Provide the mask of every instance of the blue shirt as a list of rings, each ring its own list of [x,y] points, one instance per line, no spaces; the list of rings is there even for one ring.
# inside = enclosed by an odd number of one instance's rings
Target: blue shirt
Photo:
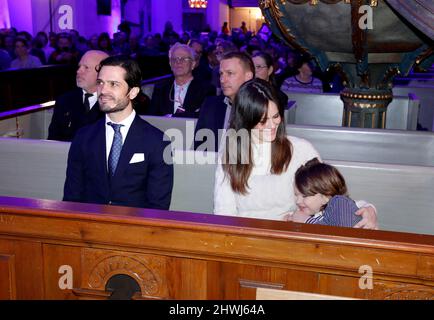
[[[353,200],[345,196],[338,195],[331,198],[323,212],[323,214],[318,216],[316,215],[309,218],[305,223],[313,224],[317,224],[333,226],[348,227],[352,227],[360,221],[363,217],[355,215],[355,212],[359,209]]]

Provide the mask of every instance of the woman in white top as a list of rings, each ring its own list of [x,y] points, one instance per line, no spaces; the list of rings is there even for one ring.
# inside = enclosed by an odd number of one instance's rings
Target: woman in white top
[[[283,119],[283,107],[278,104],[275,93],[269,83],[261,79],[254,79],[242,84],[235,98],[231,116],[230,126],[228,131],[219,156],[220,163],[217,167],[214,194],[214,214],[275,220],[287,220],[287,214],[296,208],[293,185],[296,170],[307,161],[320,156],[314,147],[307,141],[303,139],[286,135],[285,126]],[[375,229],[377,225],[375,209],[369,206],[363,208],[358,211],[364,218],[355,227]]]

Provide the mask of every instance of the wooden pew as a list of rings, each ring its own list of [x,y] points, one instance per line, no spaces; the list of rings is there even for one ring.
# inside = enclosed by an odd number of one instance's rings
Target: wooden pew
[[[286,128],[287,134],[303,138],[311,142],[323,159],[393,164],[424,166],[434,166],[434,132],[398,130],[353,128],[324,126],[288,125]]]
[[[393,94],[402,96],[411,94],[415,96],[420,102],[420,107],[418,119],[419,123],[425,128],[430,131],[434,131],[434,93],[434,85],[426,85],[418,84],[420,85],[396,86],[393,89]]]
[[[411,165],[434,166],[434,134],[430,132],[399,130],[351,128],[330,126],[319,126],[295,125],[286,125],[287,134],[303,138],[311,142],[317,148],[323,159],[380,163]],[[194,130],[197,119],[156,117],[150,116],[142,116],[142,118],[161,130],[171,137],[181,139],[183,143],[176,144],[178,149],[191,150]]]
[[[0,137],[11,137],[33,139],[46,139],[48,135],[48,129],[52,116],[52,111],[55,101],[51,101],[46,103],[3,112],[0,113]]]
[[[432,167],[330,160],[324,160],[338,167],[348,183],[350,195],[356,200],[363,199],[372,203],[377,207],[380,229],[388,230],[427,234],[434,234],[434,213],[432,201],[432,190],[434,190],[434,171]],[[58,200],[62,199],[66,171],[67,153],[69,149],[69,143],[53,141],[44,141],[20,139],[8,139],[2,138],[0,142],[0,195],[18,197]],[[200,152],[191,151],[175,150],[174,185],[170,209],[176,211],[184,211],[208,214],[213,212],[213,200],[214,178],[217,154],[211,152],[206,154],[206,158],[202,157]]]
[[[290,100],[296,101],[296,107],[292,112],[290,124],[305,125],[342,126],[343,103],[338,94],[311,94],[291,92],[286,92]],[[417,124],[417,120],[419,109],[419,102],[417,97],[410,97],[406,96],[395,96],[393,100],[389,105],[386,117],[386,129],[416,130]]]
[[[434,166],[434,136],[433,132],[399,130],[350,128],[330,126],[310,126],[289,124],[286,128],[288,134],[306,139],[311,142],[325,159],[382,163],[413,165]],[[51,120],[52,112],[50,105],[38,105],[18,110],[0,113],[0,136],[7,137],[15,137],[31,139],[45,139],[48,134],[48,126]],[[141,115],[141,117],[164,132],[170,137],[181,138],[182,142],[174,144],[177,149],[190,150],[193,145],[192,141],[197,119],[191,118],[171,118]]]
[[[107,288],[114,278],[123,277],[133,282],[140,291],[128,295],[116,290],[114,295],[139,299],[255,299],[257,288],[279,289],[351,298],[372,299],[434,299],[434,236],[300,224],[252,219],[106,206],[0,197],[0,299],[108,299],[112,293]]]
[[[32,95],[27,98],[27,91],[23,90],[19,91],[19,95],[23,95],[23,99],[29,103],[41,102],[42,103],[21,107],[24,102],[20,102],[14,105],[15,101],[13,96],[16,90],[14,86],[14,81],[19,81],[14,78],[20,79],[22,75],[25,82],[26,77],[31,77],[34,72],[37,76],[41,70],[46,72],[45,76],[55,72],[61,71],[66,68],[69,73],[75,70],[75,68],[50,66],[50,68],[45,67],[40,70],[32,71],[19,71],[16,75],[14,72],[11,82],[6,84],[9,73],[3,74],[0,71],[0,83],[5,80],[5,85],[0,87],[0,92],[5,91],[0,96],[0,137],[13,137],[31,139],[46,139],[48,135],[48,128],[52,118],[55,99],[61,94],[75,87],[72,83],[67,87],[63,89],[62,82],[58,82],[56,76],[52,79],[48,79],[50,83],[40,91],[36,98]],[[165,80],[172,75],[158,76],[160,77],[146,79],[141,82],[142,93],[148,97],[152,97],[152,93],[154,85]],[[5,109],[9,111],[2,111],[2,98],[6,100],[5,105],[12,106]],[[46,91],[47,87],[51,90],[48,95]],[[55,87],[59,85],[62,89]],[[44,80],[40,82],[44,85]],[[19,85],[27,84],[24,82]],[[53,99],[48,102],[47,99]]]
[[[58,66],[44,66],[37,68],[30,69],[8,70],[0,72],[0,112],[21,108],[53,100],[58,96],[72,89],[76,86],[75,78],[76,70],[75,66],[60,65]]]
[[[60,95],[76,87],[76,74],[77,66],[63,65],[48,65],[37,68],[27,69],[8,70],[0,71],[0,112],[21,108],[49,101],[54,100]],[[164,76],[171,73],[167,55],[159,56],[143,56],[137,59],[141,69],[145,85],[159,81],[164,79]]]
[[[141,118],[145,120],[162,131],[165,132],[168,137],[172,137],[176,138],[176,143],[174,143],[174,148],[184,150],[189,150],[193,149],[194,143],[194,134],[197,121],[197,118],[190,118],[166,117],[156,116],[142,115]]]

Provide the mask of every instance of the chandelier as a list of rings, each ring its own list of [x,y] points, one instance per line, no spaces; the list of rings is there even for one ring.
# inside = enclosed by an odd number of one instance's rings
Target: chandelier
[[[203,9],[207,8],[207,0],[190,0],[188,1],[190,8],[203,8]]]

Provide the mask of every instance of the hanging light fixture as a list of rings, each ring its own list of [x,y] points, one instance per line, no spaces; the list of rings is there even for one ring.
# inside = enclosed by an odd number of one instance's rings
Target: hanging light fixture
[[[188,1],[190,8],[200,8],[204,9],[208,7],[207,6],[208,1],[206,0],[190,0]]]

